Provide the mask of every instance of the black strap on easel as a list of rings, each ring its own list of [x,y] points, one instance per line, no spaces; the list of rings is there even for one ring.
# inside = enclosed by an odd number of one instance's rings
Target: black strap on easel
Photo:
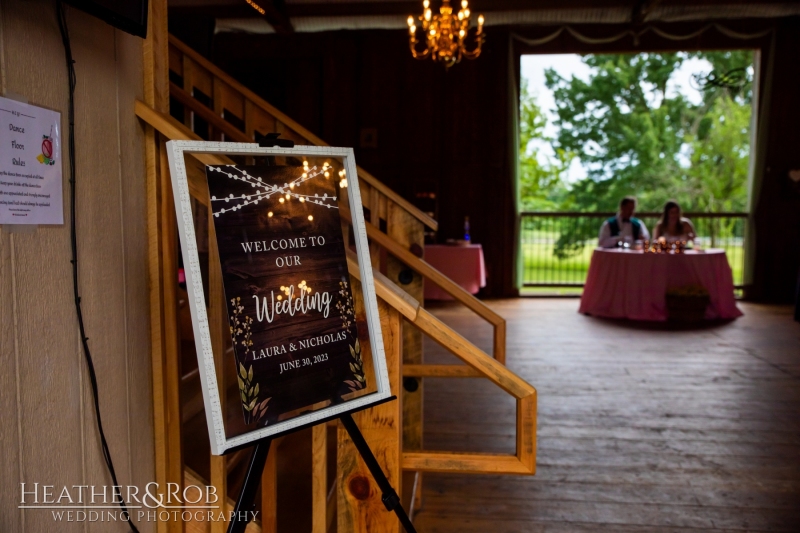
[[[416,533],[415,529],[403,507],[400,498],[392,486],[384,473],[350,413],[345,413],[339,417],[358,451],[378,485],[382,493],[382,501],[388,512],[394,511],[407,533]]]
[[[388,511],[394,511],[407,533],[417,533],[403,507],[400,498],[388,480],[350,413],[343,413],[339,418],[350,436],[355,446],[382,492],[382,502]],[[257,442],[255,446],[241,491],[235,507],[235,511],[229,524],[227,533],[244,533],[255,506],[255,498],[266,462],[272,439],[267,438]]]

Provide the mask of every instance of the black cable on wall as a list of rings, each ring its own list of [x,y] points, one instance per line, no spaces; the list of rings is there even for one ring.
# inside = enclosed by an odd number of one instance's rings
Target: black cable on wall
[[[59,27],[65,51],[65,56],[68,75],[69,98],[68,107],[68,138],[70,198],[70,225],[71,257],[74,299],[83,351],[89,374],[94,403],[94,409],[101,442],[103,456],[114,485],[119,486],[114,466],[102,424],[99,402],[97,379],[85,329],[81,306],[81,301],[78,282],[79,278],[76,221],[76,178],[74,119],[74,95],[76,84],[76,76],[65,12],[62,0],[57,0],[57,11]],[[138,529],[130,519],[130,515],[124,498],[120,495],[119,505],[123,510],[127,518],[127,522],[134,533],[139,533]]]

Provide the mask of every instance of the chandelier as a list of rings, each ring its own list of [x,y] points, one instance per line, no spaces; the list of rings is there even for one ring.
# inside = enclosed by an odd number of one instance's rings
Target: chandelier
[[[461,8],[455,15],[449,0],[443,0],[439,13],[433,16],[429,0],[423,0],[424,13],[419,17],[426,47],[420,51],[417,46],[419,42],[416,38],[418,27],[415,23],[413,15],[408,17],[408,22],[410,38],[410,49],[413,57],[422,60],[430,57],[435,61],[442,63],[448,68],[457,63],[464,57],[468,59],[475,59],[480,55],[485,36],[483,32],[484,16],[479,15],[477,20],[478,24],[474,37],[474,46],[473,50],[468,50],[467,41],[470,31],[471,14],[468,5],[468,0],[461,0]]]

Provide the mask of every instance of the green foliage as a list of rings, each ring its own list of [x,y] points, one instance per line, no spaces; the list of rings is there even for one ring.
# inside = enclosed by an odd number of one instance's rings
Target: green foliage
[[[651,53],[584,56],[582,61],[592,69],[588,80],[561,77],[553,68],[546,71],[546,85],[554,92],[557,134],[554,139],[544,139],[546,118],[524,86],[521,93],[520,122],[520,190],[523,207],[576,211],[615,211],[620,198],[627,195],[637,195],[640,210],[658,211],[667,199],[676,199],[686,211],[734,211],[744,209],[746,204],[752,92],[753,55],[751,51],[715,51],[691,53]],[[701,104],[693,104],[682,95],[668,90],[670,78],[683,62],[692,57],[708,60],[717,76],[735,69],[745,69],[744,83],[736,87],[706,87]],[[559,258],[578,253],[584,240],[596,237],[597,228],[577,227],[561,235],[554,252]],[[542,166],[528,147],[533,138],[550,142],[558,158]],[[564,172],[574,157],[578,157],[587,174],[586,178],[570,184],[563,183]]]
[[[547,119],[523,80],[520,96],[519,151],[519,187],[522,210],[553,210],[558,208],[559,200],[566,191],[562,176],[570,164],[574,156],[560,148],[555,150],[556,157],[552,158],[540,153],[535,147],[534,140],[544,140],[552,143],[552,139],[547,138],[544,133]],[[540,162],[544,158],[545,163]]]

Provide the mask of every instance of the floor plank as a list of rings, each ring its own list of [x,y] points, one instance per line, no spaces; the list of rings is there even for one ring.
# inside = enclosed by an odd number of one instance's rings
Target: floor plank
[[[793,322],[790,308],[741,303],[745,316],[735,321],[693,327],[645,324],[590,318],[577,313],[577,299],[518,299],[489,302],[508,322],[507,365],[536,387],[539,395],[537,476],[509,477],[426,474],[423,489],[423,507],[414,520],[421,533],[470,532],[568,532],[601,531],[637,532],[682,531],[800,531],[800,324]],[[504,393],[481,379],[425,379],[425,449],[506,452],[514,450],[514,401]],[[486,351],[491,350],[492,332],[486,324],[453,303],[429,306],[436,315]],[[426,338],[426,363],[454,363],[454,358]]]

